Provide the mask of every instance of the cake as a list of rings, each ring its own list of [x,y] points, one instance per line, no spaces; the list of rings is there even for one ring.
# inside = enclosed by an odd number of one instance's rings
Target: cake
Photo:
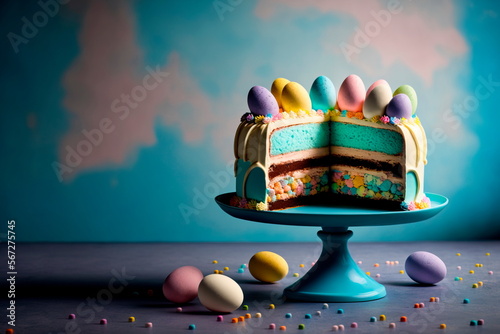
[[[385,80],[378,80],[366,90],[362,81],[357,75],[350,75],[343,81],[337,93],[332,81],[324,76],[318,77],[313,83],[309,92],[298,83],[280,77],[274,81],[270,90],[261,86],[253,86],[248,95],[248,106],[251,111],[244,114],[237,129],[234,142],[236,194],[231,200],[231,205],[258,210],[276,210],[310,204],[374,206],[390,210],[415,210],[429,207],[429,201],[423,190],[427,146],[425,132],[416,114],[417,96],[412,86],[404,85],[393,91]]]

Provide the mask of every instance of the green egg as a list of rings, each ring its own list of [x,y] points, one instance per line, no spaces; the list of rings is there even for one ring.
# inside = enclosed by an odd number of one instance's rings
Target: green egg
[[[408,96],[411,102],[412,106],[412,115],[414,115],[416,111],[418,103],[417,95],[415,91],[411,86],[407,85],[402,85],[396,89],[393,95],[394,96],[398,94],[404,94]]]

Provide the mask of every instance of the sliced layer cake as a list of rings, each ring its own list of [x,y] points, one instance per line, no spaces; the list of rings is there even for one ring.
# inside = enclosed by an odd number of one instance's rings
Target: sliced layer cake
[[[300,85],[281,78],[274,81],[270,93],[265,87],[255,86],[249,91],[248,102],[250,113],[244,114],[236,133],[234,151],[235,155],[236,195],[231,204],[241,207],[262,210],[272,210],[316,203],[353,203],[359,205],[375,204],[386,209],[416,209],[428,207],[428,201],[423,192],[423,181],[426,150],[425,132],[415,114],[416,104],[416,93],[408,86],[402,86],[393,94],[386,82],[380,79],[370,87],[366,93],[362,81],[356,76],[349,76],[342,84],[337,98],[334,86],[328,78],[323,76],[316,79],[309,93]]]

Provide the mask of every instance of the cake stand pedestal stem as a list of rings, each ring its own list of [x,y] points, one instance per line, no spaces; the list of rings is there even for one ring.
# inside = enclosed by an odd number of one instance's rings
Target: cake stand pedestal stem
[[[359,268],[350,255],[347,245],[347,241],[353,234],[352,230],[340,229],[324,229],[318,232],[318,236],[322,240],[323,246],[322,252],[319,258],[313,267],[301,278],[296,282],[285,289],[284,294],[286,298],[296,300],[315,302],[354,302],[375,300],[384,297],[386,293],[385,287],[377,282],[367,275]]]

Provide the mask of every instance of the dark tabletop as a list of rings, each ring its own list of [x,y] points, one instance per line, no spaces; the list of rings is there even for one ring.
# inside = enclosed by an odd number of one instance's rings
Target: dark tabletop
[[[15,327],[8,326],[9,299],[5,298],[11,286],[7,280],[7,247],[3,242],[1,252],[2,270],[1,329],[14,328],[16,333],[186,333],[190,324],[196,324],[195,333],[270,333],[269,323],[287,327],[286,333],[331,333],[333,325],[343,324],[347,333],[500,333],[500,242],[460,242],[350,243],[349,248],[353,257],[364,271],[368,271],[387,288],[387,296],[379,300],[359,303],[329,303],[327,309],[320,303],[284,301],[281,297],[282,290],[295,281],[294,273],[303,276],[320,254],[322,244],[318,243],[220,243],[102,244],[16,244],[15,307]],[[177,312],[178,305],[170,303],[163,297],[161,289],[164,279],[173,269],[184,265],[194,265],[206,275],[229,266],[225,274],[236,280],[244,291],[248,311],[240,309],[225,315],[223,322],[216,322],[217,314],[208,311],[197,300],[182,306],[182,312]],[[420,250],[430,251],[440,257],[447,264],[448,276],[435,286],[422,287],[416,284],[405,274],[400,273],[409,254]],[[286,259],[290,268],[288,276],[276,284],[263,284],[256,281],[248,271],[238,274],[237,269],[248,261],[253,254],[263,250],[275,251]],[[233,324],[231,318],[241,316],[249,313],[253,316],[243,323]],[[369,322],[372,316],[378,317],[386,314],[387,321]],[[484,319],[483,326],[470,326],[470,320]],[[423,309],[414,309],[414,303],[426,303]],[[430,297],[440,297],[440,303],[429,302]],[[471,288],[478,281],[485,283],[480,288]],[[408,316],[408,323],[399,322],[401,316]],[[107,319],[108,325],[100,325],[100,319]],[[358,324],[358,329],[349,328],[354,321]],[[68,314],[75,314],[76,319],[69,321]],[[388,328],[391,321],[397,325],[395,329]],[[446,331],[438,328],[443,322],[447,327]],[[298,330],[299,323],[306,325],[304,330]],[[386,261],[399,261],[399,264],[386,264]],[[152,328],[144,327],[147,322],[154,324]],[[337,314],[337,309],[343,309],[345,314]],[[304,314],[312,314],[312,319],[306,319]],[[275,304],[275,309],[267,308],[270,303]],[[255,313],[261,313],[262,318],[255,318]],[[292,318],[286,318],[285,313],[292,313]],[[132,316],[136,318],[135,322],[127,321]],[[462,303],[466,298],[471,301],[467,304]],[[454,277],[463,277],[457,282]]]

